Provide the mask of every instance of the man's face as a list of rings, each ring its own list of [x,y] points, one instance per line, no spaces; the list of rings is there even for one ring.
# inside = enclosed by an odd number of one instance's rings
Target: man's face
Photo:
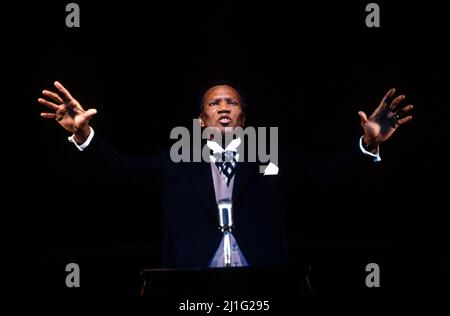
[[[243,126],[245,118],[242,108],[241,99],[239,93],[233,88],[227,85],[218,85],[211,88],[205,93],[204,98],[203,111],[200,116],[200,123],[202,127],[218,127],[222,133],[230,131],[235,127],[239,126]]]

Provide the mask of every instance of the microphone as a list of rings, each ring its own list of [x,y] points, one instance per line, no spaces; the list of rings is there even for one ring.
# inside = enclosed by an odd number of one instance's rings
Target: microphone
[[[232,201],[228,199],[225,199],[218,201],[219,221],[219,227],[222,232],[227,231],[231,231],[234,223],[233,223],[232,202]]]

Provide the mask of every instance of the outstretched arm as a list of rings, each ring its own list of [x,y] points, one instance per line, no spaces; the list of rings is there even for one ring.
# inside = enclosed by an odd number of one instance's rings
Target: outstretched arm
[[[43,89],[42,93],[46,98],[39,98],[38,102],[53,111],[40,113],[42,117],[47,119],[56,120],[64,129],[73,134],[73,138],[78,145],[84,144],[93,131],[88,123],[97,112],[96,108],[85,110],[81,105],[69,92],[62,84],[56,81],[54,85],[58,91],[54,92]],[[89,145],[89,149],[85,156],[99,166],[108,168],[120,175],[128,176],[137,178],[150,176],[154,178],[160,174],[161,170],[161,154],[146,158],[134,158],[123,155],[117,152],[97,136],[94,136],[93,145]]]
[[[391,137],[398,128],[400,126],[408,122],[412,119],[412,115],[405,115],[413,109],[413,105],[412,104],[402,107],[399,104],[405,99],[405,95],[398,96],[390,102],[395,93],[395,89],[392,87],[384,97],[379,105],[372,114],[368,118],[365,112],[361,111],[358,112],[361,120],[361,125],[364,130],[364,135],[363,140],[367,149],[373,153],[377,151],[379,145]]]

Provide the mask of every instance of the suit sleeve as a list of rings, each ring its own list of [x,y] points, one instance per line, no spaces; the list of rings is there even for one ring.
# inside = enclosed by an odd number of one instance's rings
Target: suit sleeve
[[[121,177],[135,179],[137,180],[146,178],[156,182],[161,182],[165,152],[161,151],[149,157],[131,157],[118,152],[113,147],[108,144],[96,133],[90,142],[90,144],[79,153],[80,159],[85,163],[96,169]]]
[[[290,175],[299,179],[305,179],[319,186],[326,187],[346,182],[352,181],[361,176],[373,176],[380,167],[381,163],[375,161],[373,157],[363,153],[359,147],[358,142],[354,142],[351,146],[331,156],[325,157],[315,157],[297,152],[290,151],[288,154],[288,166]]]

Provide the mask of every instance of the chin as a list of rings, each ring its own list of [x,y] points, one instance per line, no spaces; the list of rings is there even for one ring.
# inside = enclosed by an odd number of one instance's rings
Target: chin
[[[206,126],[206,128],[213,128],[219,130],[222,134],[227,133],[233,132],[236,127],[240,127],[240,125],[232,125],[228,124],[224,125],[222,124],[218,124],[220,125],[214,125]]]
[[[229,133],[233,132],[234,128],[238,126],[233,126],[227,125],[229,126],[220,126],[219,129],[220,129],[222,133]]]

